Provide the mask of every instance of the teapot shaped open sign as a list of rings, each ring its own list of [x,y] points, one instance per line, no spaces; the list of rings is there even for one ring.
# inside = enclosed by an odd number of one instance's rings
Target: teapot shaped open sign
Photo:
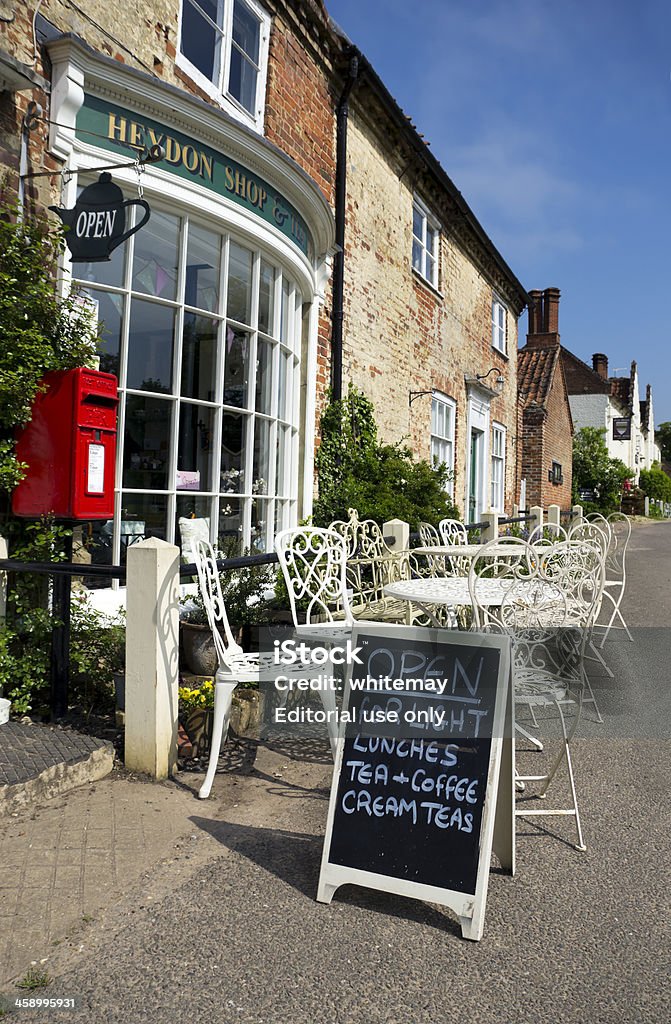
[[[66,229],[65,240],[73,262],[97,262],[108,261],[112,252],[124,241],[146,224],[150,216],[150,206],[142,199],[124,200],[121,188],[112,182],[111,174],[103,172],[98,181],[83,190],[75,206],[70,210],[54,206],[48,207],[59,216]],[[126,231],[126,209],[136,205],[143,209],[144,215],[134,226]]]

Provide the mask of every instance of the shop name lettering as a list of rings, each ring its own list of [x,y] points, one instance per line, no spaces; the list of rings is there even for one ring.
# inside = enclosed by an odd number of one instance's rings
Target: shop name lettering
[[[183,144],[166,133],[159,133],[141,124],[110,112],[108,124],[108,138],[141,151],[150,146],[160,146],[164,148],[166,162],[175,166],[182,166],[188,171],[207,181],[214,183],[214,169],[212,157],[190,144]],[[284,206],[279,196],[269,196],[267,191],[254,179],[238,169],[227,164],[223,167],[225,191],[235,195],[261,211],[265,211],[268,200],[272,203],[271,210],[274,221],[282,229],[288,224],[292,237],[303,248],[306,242],[305,230],[295,217]]]

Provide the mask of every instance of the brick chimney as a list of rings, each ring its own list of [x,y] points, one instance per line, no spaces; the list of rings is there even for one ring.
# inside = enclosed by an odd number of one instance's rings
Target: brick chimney
[[[595,353],[592,357],[592,363],[594,372],[598,374],[602,379],[607,380],[608,378],[608,356],[602,353]]]
[[[558,330],[558,313],[560,294],[559,288],[548,288],[543,291],[537,290],[532,290],[528,292],[530,300],[528,308],[529,326],[527,337],[527,347],[536,348],[559,347],[560,343],[560,336]]]

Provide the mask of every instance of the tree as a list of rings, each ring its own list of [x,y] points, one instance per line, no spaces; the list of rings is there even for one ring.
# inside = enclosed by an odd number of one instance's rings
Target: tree
[[[624,481],[632,477],[632,473],[622,461],[609,456],[605,438],[605,430],[592,427],[583,427],[575,434],[573,444],[573,501],[580,501],[580,490],[588,490],[593,492],[594,498],[588,500],[596,507],[604,511],[611,511],[619,507]]]
[[[671,422],[665,422],[660,424],[655,432],[655,439],[659,445],[661,450],[661,456],[664,461],[671,461]]]
[[[342,400],[330,403],[323,414],[321,422],[321,441],[316,458],[318,478],[318,498],[314,504],[314,524],[326,526],[336,519],[348,519],[348,508],[356,508],[361,519],[370,518],[381,524],[392,518],[404,519],[414,531],[422,520],[436,523],[444,517],[458,518],[458,512],[445,489],[450,474],[445,466],[434,468],[425,460],[415,461],[411,449],[399,442],[388,445],[379,444],[373,404],[350,383],[347,395]]]
[[[664,473],[659,464],[660,463],[654,462],[650,470],[641,470],[640,474],[639,485],[644,494],[653,499],[662,501],[667,503],[671,503],[671,478]]]

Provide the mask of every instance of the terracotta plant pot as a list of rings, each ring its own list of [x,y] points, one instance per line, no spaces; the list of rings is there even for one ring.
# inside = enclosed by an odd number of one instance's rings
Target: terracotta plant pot
[[[195,624],[182,621],[180,625],[182,637],[182,648],[187,670],[198,676],[214,676],[217,666],[217,657],[212,634],[208,626]]]

